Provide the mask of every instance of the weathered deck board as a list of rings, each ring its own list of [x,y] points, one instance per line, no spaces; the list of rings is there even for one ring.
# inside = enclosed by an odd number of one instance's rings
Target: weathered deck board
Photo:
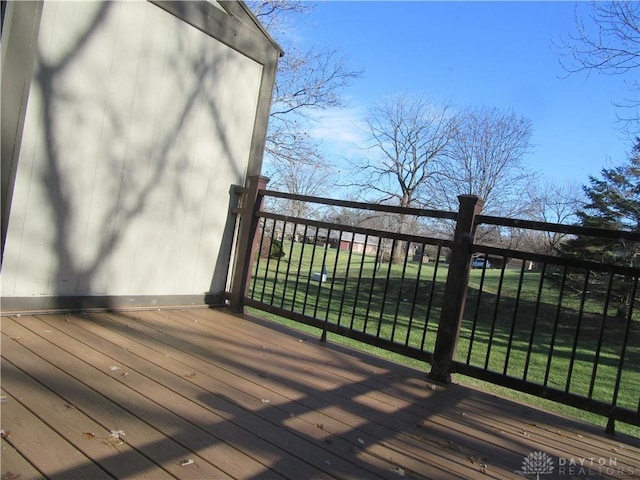
[[[15,480],[43,480],[45,477],[39,472],[10,444],[6,440],[2,439],[2,450],[1,457],[3,462],[11,468],[2,468],[3,478]]]
[[[534,450],[565,458],[613,458],[617,463],[615,472],[591,471],[589,478],[629,478],[640,475],[640,441],[622,437],[608,438],[600,429],[461,386],[433,385],[423,373],[330,343],[326,344],[267,321],[233,316],[223,311],[194,309],[67,315],[28,315],[2,317],[2,428],[12,432],[2,443],[2,477],[63,479],[92,478],[277,479],[368,478],[520,478],[523,458]],[[124,430],[126,443],[107,442],[110,430]],[[194,464],[180,466],[184,459],[193,459]]]

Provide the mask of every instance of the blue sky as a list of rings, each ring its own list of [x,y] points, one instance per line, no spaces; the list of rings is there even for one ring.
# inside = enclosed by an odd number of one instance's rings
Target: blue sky
[[[598,175],[601,169],[624,163],[631,149],[629,140],[620,133],[613,102],[622,100],[629,95],[622,77],[579,74],[568,77],[560,65],[557,51],[552,44],[574,32],[576,4],[572,2],[354,2],[330,1],[314,3],[315,9],[305,16],[305,24],[299,25],[296,35],[303,44],[336,47],[346,58],[351,69],[363,71],[363,75],[344,91],[346,108],[325,113],[311,130],[312,135],[323,142],[323,151],[334,159],[351,155],[364,134],[359,126],[369,107],[382,98],[403,91],[462,106],[486,106],[508,109],[531,120],[533,125],[533,151],[525,160],[529,168],[561,183],[572,182],[587,184],[589,175]],[[589,6],[582,3],[576,7],[582,12]]]

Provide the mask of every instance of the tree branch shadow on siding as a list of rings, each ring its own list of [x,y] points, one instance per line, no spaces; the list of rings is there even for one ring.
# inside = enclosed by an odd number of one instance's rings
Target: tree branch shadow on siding
[[[154,129],[151,143],[146,145],[138,143],[131,150],[140,150],[142,157],[127,158],[127,154],[116,151],[116,140],[127,137],[126,120],[109,97],[104,105],[106,122],[113,132],[109,139],[103,141],[99,125],[93,126],[92,138],[82,138],[83,142],[101,142],[99,154],[109,165],[96,165],[96,169],[110,173],[104,178],[96,178],[96,185],[111,192],[108,205],[101,205],[103,213],[85,221],[99,222],[97,242],[89,246],[78,244],[78,238],[72,238],[73,230],[78,228],[78,206],[70,188],[80,178],[69,178],[59,123],[61,109],[80,100],[65,82],[72,68],[77,68],[83,54],[110,17],[116,14],[113,2],[103,2],[99,7],[84,29],[70,45],[69,50],[61,57],[50,61],[41,49],[37,53],[35,81],[42,95],[42,123],[45,154],[41,180],[55,231],[51,235],[52,248],[56,256],[49,279],[49,294],[53,295],[58,308],[69,308],[69,295],[77,308],[88,306],[87,299],[95,307],[95,296],[105,295],[103,308],[114,307],[107,293],[108,285],[99,285],[105,280],[97,278],[111,267],[110,262],[128,230],[133,229],[145,210],[153,207],[148,199],[168,183],[171,188],[161,192],[167,209],[176,221],[184,216],[188,203],[189,175],[202,175],[197,171],[180,171],[188,162],[188,156],[191,152],[174,150],[180,147],[179,141],[188,126],[189,117],[198,113],[197,108],[203,103],[206,116],[214,119],[217,131],[210,133],[218,139],[220,151],[230,159],[232,152],[231,141],[221,122],[216,120],[223,118],[219,103],[207,90],[207,80],[216,76],[220,59],[201,49],[192,53],[186,43],[171,49],[167,63],[169,67],[163,73],[182,86],[189,85],[189,89],[176,93],[182,101],[177,114],[163,119],[168,127],[149,125],[149,129]],[[151,169],[146,182],[135,178],[125,178],[127,162],[147,163]],[[80,110],[90,107],[99,107],[100,97],[104,92],[97,91],[92,105],[77,105]],[[181,158],[176,165],[171,163],[171,155]],[[90,225],[83,225],[86,240]],[[163,262],[164,258],[157,258],[155,262]],[[146,247],[138,241],[138,248]]]

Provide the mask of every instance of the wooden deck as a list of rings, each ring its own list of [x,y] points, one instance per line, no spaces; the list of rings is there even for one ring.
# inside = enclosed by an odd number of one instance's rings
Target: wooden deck
[[[221,310],[193,309],[68,315],[2,316],[2,480],[46,478],[59,480],[92,479],[307,479],[340,478],[363,479],[536,478],[534,471],[541,463],[522,464],[526,456],[539,451],[549,455],[554,469],[552,474],[541,473],[539,479],[640,478],[640,440],[621,437],[609,438],[596,428],[458,385],[445,386],[429,383],[424,373],[314,339],[263,320],[233,316]]]

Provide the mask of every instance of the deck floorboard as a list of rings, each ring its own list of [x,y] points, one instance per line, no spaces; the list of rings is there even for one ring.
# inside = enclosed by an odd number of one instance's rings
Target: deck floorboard
[[[2,480],[45,479],[323,479],[403,479],[536,478],[522,471],[524,457],[533,452],[545,452],[556,461],[555,473],[543,478],[607,478],[626,479],[640,476],[640,440],[622,436],[608,437],[599,428],[471,388],[431,383],[423,372],[327,342],[262,319],[232,315],[223,310],[196,309],[170,310],[2,316]],[[560,465],[560,459],[615,462],[605,468],[596,464],[583,471]]]

